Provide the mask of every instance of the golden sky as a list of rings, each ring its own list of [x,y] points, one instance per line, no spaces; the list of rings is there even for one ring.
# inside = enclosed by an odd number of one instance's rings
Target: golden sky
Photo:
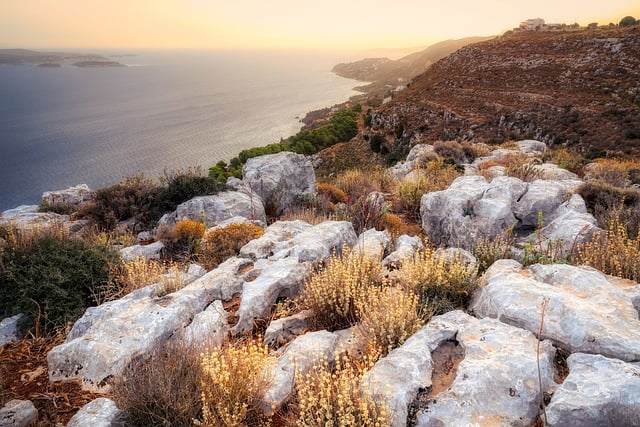
[[[293,0],[0,0],[0,48],[298,48],[361,49],[423,46],[445,39],[498,34],[517,25],[523,19],[540,17],[551,23],[618,22],[625,14],[640,18],[640,1],[636,0],[416,0],[321,0],[315,1]]]

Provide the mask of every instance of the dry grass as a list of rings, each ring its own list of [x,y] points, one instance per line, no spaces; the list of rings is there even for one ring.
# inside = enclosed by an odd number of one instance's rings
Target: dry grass
[[[392,350],[401,345],[423,325],[418,313],[418,307],[419,299],[417,295],[396,287],[385,286],[385,287],[373,287],[369,289],[367,297],[360,307],[360,323],[356,326],[361,342],[365,342],[371,347],[380,349],[380,357],[384,357]]]
[[[386,170],[380,167],[375,167],[368,170],[351,169],[344,171],[333,180],[333,185],[343,192],[347,197],[347,202],[352,202],[363,196],[375,191],[385,191],[392,186],[393,178],[389,176]]]
[[[557,165],[561,168],[568,170],[574,173],[579,173],[584,165],[584,158],[579,154],[566,148],[553,148],[544,153],[543,159]]]
[[[269,420],[264,417],[261,409],[262,399],[272,379],[265,376],[266,368],[270,360],[267,347],[259,340],[249,340],[241,342],[224,344],[222,348],[205,352],[202,356],[201,362],[202,374],[202,421],[199,425],[212,427],[225,426],[256,426],[266,424]]]
[[[343,427],[380,427],[390,425],[390,415],[384,405],[375,401],[361,389],[360,384],[363,373],[372,367],[373,361],[358,362],[345,356],[334,361],[332,369],[329,360],[325,359],[305,375],[297,374],[296,386],[299,414],[295,425],[302,427],[338,426]]]
[[[278,220],[285,221],[301,220],[313,225],[316,225],[326,221],[336,220],[336,215],[322,209],[320,210],[310,207],[293,207],[285,212]]]
[[[576,263],[589,265],[607,274],[629,279],[640,282],[640,238],[636,236],[635,240],[629,236],[625,227],[619,220],[612,220],[608,227],[604,236],[599,236],[587,243],[578,246],[577,251]]]
[[[113,397],[119,409],[123,411],[133,426],[169,425],[174,426],[193,426],[193,421],[201,417],[200,385],[200,348],[189,347],[181,343],[169,343],[158,349],[148,356],[134,361],[125,370],[122,377],[113,383]]]
[[[531,182],[542,178],[543,173],[540,169],[536,168],[534,164],[530,162],[526,162],[518,165],[511,165],[507,167],[506,172],[507,176],[515,177],[525,182]]]
[[[432,192],[446,189],[455,179],[461,175],[454,166],[446,164],[443,160],[435,160],[426,164],[425,168],[421,171],[419,176],[413,179],[406,180],[399,184],[396,191],[396,196],[402,209],[406,210],[414,219],[419,219],[420,202],[423,195]]]
[[[314,273],[306,282],[298,303],[301,308],[313,310],[314,316],[314,321],[320,327],[330,330],[335,330],[344,328],[354,324],[360,319],[360,308],[365,302],[371,288],[378,285],[380,280],[381,268],[380,262],[363,256],[357,251],[351,251],[344,246],[342,256],[334,254],[329,259],[326,267]]]
[[[422,231],[421,227],[416,223],[411,223],[407,222],[401,217],[395,214],[389,213],[384,216],[383,221],[383,226],[389,233],[393,240],[402,235],[407,235],[412,236],[421,235]]]
[[[197,259],[207,270],[211,270],[230,257],[237,255],[242,247],[250,241],[259,237],[265,232],[262,228],[253,224],[245,224],[236,223],[220,228],[215,228],[206,232],[204,236],[200,247],[197,253]]]
[[[472,251],[478,262],[478,273],[481,274],[485,271],[497,260],[511,258],[512,251],[511,246],[513,242],[513,236],[511,230],[492,239],[483,237],[476,241]]]
[[[428,247],[417,253],[413,258],[404,262],[395,276],[399,286],[419,296],[419,313],[424,320],[428,320],[432,315],[440,314],[453,309],[465,307],[472,293],[477,288],[477,266],[469,265],[458,256],[450,259],[440,256],[435,256],[434,250]]]
[[[628,187],[632,182],[632,172],[640,168],[640,161],[634,160],[606,159],[597,159],[594,164],[590,166],[588,176],[589,179],[600,181],[616,187],[623,188]]]
[[[136,259],[123,263],[117,274],[116,280],[121,286],[122,291],[120,297],[136,290],[158,282],[160,281],[162,276],[167,274],[179,268],[175,263],[156,260],[149,260],[143,257],[137,257]]]

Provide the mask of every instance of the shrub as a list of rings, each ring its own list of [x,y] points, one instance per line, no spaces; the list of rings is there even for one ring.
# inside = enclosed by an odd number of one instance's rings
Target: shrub
[[[605,234],[597,237],[591,241],[578,246],[577,251],[577,256],[575,261],[580,264],[587,264],[607,274],[625,278],[632,280],[636,282],[640,282],[640,239],[638,236],[634,239],[629,236],[626,228],[619,219],[613,219],[608,226]]]
[[[336,215],[339,220],[345,220],[350,221],[353,225],[355,232],[359,234],[366,230],[373,228],[381,231],[384,227],[384,220],[389,210],[389,205],[379,193],[372,193],[368,195],[360,197],[352,203],[339,205],[336,210]]]
[[[446,159],[455,164],[461,164],[468,162],[467,157],[463,148],[458,142],[454,141],[438,141],[433,144],[435,152],[443,158]]]
[[[584,159],[581,155],[566,148],[555,148],[550,150],[549,150],[544,154],[543,159],[559,166],[574,173],[578,173],[584,165]]]
[[[454,166],[448,165],[442,160],[435,160],[428,163],[419,177],[401,182],[397,189],[397,196],[401,206],[405,210],[416,220],[420,218],[420,204],[422,196],[430,192],[443,190],[447,188],[455,179],[461,175]]]
[[[419,309],[422,317],[426,320],[433,315],[442,313],[458,308],[463,308],[467,305],[472,293],[477,288],[477,267],[468,264],[458,256],[452,259],[447,259],[443,256],[436,256],[430,247],[415,254],[413,258],[403,263],[396,276],[400,286],[419,295]]]
[[[327,183],[318,183],[317,188],[319,196],[320,195],[326,196],[330,202],[334,204],[347,202],[347,194],[343,190],[339,188],[334,185]]]
[[[374,134],[370,139],[370,148],[373,152],[377,153],[386,154],[386,152],[383,153],[383,150],[387,151],[384,145],[386,141],[385,140],[383,136],[379,134]]]
[[[531,182],[536,180],[542,178],[542,171],[536,167],[533,163],[527,162],[520,164],[516,165],[512,164],[507,167],[506,172],[507,176],[515,177],[523,181],[527,182]]]
[[[640,228],[640,191],[633,189],[621,189],[599,182],[591,181],[583,183],[576,192],[582,196],[589,212],[593,214],[602,228],[607,228],[609,223],[616,218],[625,225],[628,236],[636,236]]]
[[[185,344],[171,341],[146,356],[138,358],[126,367],[121,378],[116,380],[113,385],[113,397],[119,409],[123,411],[133,426],[193,426],[193,420],[201,418],[200,381],[200,349],[186,346]]]
[[[222,426],[242,426],[249,425],[254,426],[264,424],[268,421],[263,415],[261,407],[263,397],[272,379],[265,375],[267,365],[269,361],[268,350],[260,340],[232,344],[228,343],[221,348],[208,351],[203,354],[201,359],[202,375],[202,411],[203,419],[200,425],[213,427]]]
[[[28,321],[36,327],[36,332],[49,332],[57,327],[64,326],[76,320],[88,306],[93,305],[102,300],[104,294],[111,294],[113,285],[111,271],[119,262],[119,256],[106,247],[90,245],[80,240],[70,238],[57,231],[23,232],[18,232],[10,228],[0,228],[0,236],[3,242],[0,252],[0,317],[4,318],[19,313],[25,313]]]
[[[363,195],[376,191],[383,191],[390,186],[390,179],[386,174],[384,170],[380,168],[376,168],[366,171],[355,169],[346,170],[335,178],[333,185],[343,191],[347,197],[347,202],[353,202]]]
[[[205,230],[205,226],[203,223],[191,220],[182,220],[177,222],[174,231],[176,242],[177,245],[186,249],[190,253],[195,252],[199,246],[199,240],[203,237]]]
[[[589,174],[588,178],[594,180],[600,181],[609,185],[622,188],[627,187],[631,181],[630,173],[631,171],[640,167],[640,163],[636,161],[609,159],[597,159],[594,164],[590,165]]]
[[[136,259],[129,261],[123,263],[115,280],[120,284],[122,291],[121,295],[125,295],[131,292],[149,285],[160,282],[162,276],[177,268],[175,264],[154,260],[150,260],[143,257],[137,257]]]
[[[380,357],[384,357],[392,350],[401,345],[423,325],[418,313],[418,296],[413,293],[404,291],[399,288],[386,286],[384,287],[370,287],[367,297],[360,304],[360,322],[357,326],[357,331],[363,342],[380,350]]]
[[[362,364],[345,356],[341,359],[337,358],[333,364],[333,370],[328,360],[324,360],[304,375],[297,373],[296,386],[299,413],[295,424],[300,427],[349,426],[378,427],[390,425],[390,417],[384,404],[376,402],[366,393],[362,389],[360,385],[365,368],[371,369],[372,363]]]
[[[370,289],[378,283],[381,270],[380,262],[363,256],[357,251],[351,251],[345,247],[341,256],[333,254],[329,259],[326,267],[314,273],[306,282],[298,303],[301,308],[312,310],[315,323],[320,327],[331,331],[345,328],[354,324],[360,319],[360,308],[365,302]]]
[[[404,221],[401,217],[395,214],[389,213],[384,216],[383,221],[383,228],[387,230],[391,236],[395,239],[401,235],[406,235],[413,236],[420,235],[422,231],[420,225],[416,224],[409,224]]]
[[[478,273],[483,274],[496,260],[512,258],[512,251],[511,247],[513,238],[512,230],[508,230],[505,234],[497,236],[494,238],[486,238],[484,237],[476,241],[472,251],[478,262]]]
[[[237,255],[242,247],[250,241],[259,237],[265,232],[262,228],[253,224],[247,224],[236,223],[220,228],[214,228],[206,232],[203,239],[202,244],[197,254],[198,261],[208,270],[213,269],[229,257]]]

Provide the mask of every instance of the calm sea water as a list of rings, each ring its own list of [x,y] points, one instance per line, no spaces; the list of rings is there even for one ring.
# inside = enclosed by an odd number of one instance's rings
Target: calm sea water
[[[129,66],[125,68],[40,68],[33,66],[0,66],[0,211],[22,204],[38,204],[42,192],[87,182],[93,189],[108,185],[139,172],[156,179],[165,169],[192,166],[207,168],[222,159],[228,160],[242,149],[274,142],[297,132],[302,125],[299,120],[306,112],[348,100],[358,82],[336,76],[329,71],[335,63],[345,59],[328,54],[296,52],[242,52],[144,51],[132,56],[112,58]]]

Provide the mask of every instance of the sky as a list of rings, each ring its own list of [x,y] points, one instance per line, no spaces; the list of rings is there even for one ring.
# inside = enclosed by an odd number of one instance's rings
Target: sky
[[[438,0],[323,0],[315,1],[293,0],[0,0],[0,48],[148,48],[235,49],[288,48],[350,49],[399,48],[426,46],[442,40],[472,36],[496,35],[518,25],[520,21],[530,18],[543,18],[549,23],[602,23],[616,22],[628,14],[640,19],[640,0]]]

